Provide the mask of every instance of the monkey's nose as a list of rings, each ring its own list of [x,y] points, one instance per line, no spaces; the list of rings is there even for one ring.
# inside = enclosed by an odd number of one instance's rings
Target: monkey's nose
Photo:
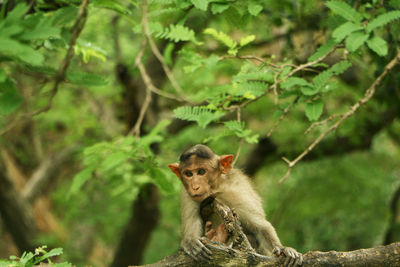
[[[194,190],[196,191],[200,189],[200,186],[198,185],[194,185],[193,187],[193,191]]]

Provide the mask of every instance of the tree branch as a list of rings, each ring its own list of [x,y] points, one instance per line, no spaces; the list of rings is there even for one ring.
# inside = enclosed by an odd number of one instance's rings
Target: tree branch
[[[362,267],[366,266],[371,267],[383,267],[381,266],[394,267],[400,265],[400,241],[386,246],[343,252],[329,251],[330,252],[310,251],[303,255],[303,263],[302,267],[325,267],[335,266]],[[168,267],[191,266],[207,267],[240,266],[275,267],[283,267],[284,257],[269,257],[251,252],[246,252],[229,248],[224,245],[212,243],[206,245],[213,252],[213,259],[209,262],[196,262],[187,255],[181,250],[175,254],[169,256],[153,264],[142,265],[148,267]]]
[[[85,24],[87,16],[87,7],[90,0],[83,0],[77,17],[72,29],[72,35],[68,50],[64,59],[55,76],[54,84],[50,93],[50,97],[48,102],[46,106],[31,113],[30,116],[35,116],[43,112],[47,111],[51,108],[53,100],[58,91],[59,84],[65,79],[65,76],[73,55],[73,51],[76,41],[82,30]]]
[[[56,155],[52,155],[45,159],[35,171],[24,187],[22,195],[28,202],[32,203],[42,192],[48,185],[54,177],[56,173],[60,168],[60,166],[66,163],[71,159],[73,155],[78,149],[78,145],[73,145],[73,146],[66,148]]]
[[[384,70],[365,92],[364,97],[360,99],[345,113],[341,116],[339,120],[318,136],[304,151],[293,160],[291,161],[284,157],[282,159],[287,163],[289,168],[285,176],[280,179],[279,182],[280,183],[284,182],[290,175],[292,170],[295,165],[311,151],[312,151],[317,144],[327,135],[331,132],[337,129],[345,120],[351,116],[363,105],[371,99],[375,92],[376,88],[381,82],[386,75],[400,62],[400,48],[395,57],[385,66]]]

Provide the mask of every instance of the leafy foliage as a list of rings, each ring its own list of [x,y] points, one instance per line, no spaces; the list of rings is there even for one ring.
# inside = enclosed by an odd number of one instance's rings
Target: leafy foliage
[[[168,175],[163,170],[159,168],[154,158],[154,154],[150,147],[153,143],[157,143],[163,140],[162,134],[170,122],[168,121],[162,121],[147,135],[143,137],[139,140],[132,136],[117,139],[111,142],[101,142],[85,149],[83,155],[83,163],[84,167],[75,177],[70,190],[71,195],[78,193],[81,187],[94,176],[99,177],[99,176],[113,184],[112,194],[117,195],[124,194],[131,199],[135,198],[138,192],[138,187],[146,183],[153,182],[159,186],[163,191],[169,193],[175,191]]]
[[[400,11],[398,10],[394,10],[396,11],[390,11],[380,15],[369,22],[366,27],[366,30],[368,33],[379,27],[383,26],[395,20],[400,18]]]
[[[182,25],[175,25],[171,24],[168,28],[163,29],[162,31],[157,33],[156,36],[163,39],[168,39],[175,42],[184,41],[191,41],[194,43],[198,44],[200,43],[196,40],[194,31],[191,29]]]
[[[204,128],[210,123],[220,118],[224,115],[224,112],[219,111],[215,111],[206,106],[198,106],[192,107],[188,106],[184,106],[178,108],[174,110],[175,117],[179,118],[179,119],[191,121],[196,121],[200,127]]]
[[[31,267],[39,265],[41,263],[48,263],[52,266],[59,267],[72,267],[72,264],[67,262],[57,263],[52,263],[51,258],[63,254],[63,248],[56,248],[49,250],[51,251],[46,251],[47,246],[43,246],[36,249],[34,253],[30,252],[25,252],[19,257],[14,256],[10,256],[10,260],[6,261],[4,260],[0,260],[0,266],[15,267]]]
[[[236,55],[238,52],[239,48],[245,46],[255,40],[255,36],[253,35],[246,36],[241,39],[239,43],[239,44],[223,32],[219,32],[216,30],[212,28],[208,28],[204,30],[204,34],[208,34],[212,36],[217,40],[219,41],[228,48],[228,54],[231,55]]]
[[[340,43],[343,40],[350,34],[355,31],[361,30],[364,28],[360,25],[356,24],[352,22],[347,22],[335,29],[335,30],[332,34],[333,38],[334,38],[336,43]]]
[[[357,23],[361,21],[362,19],[362,15],[360,14],[345,2],[341,1],[338,1],[334,0],[336,1],[330,1],[325,4],[336,14],[346,19]]]

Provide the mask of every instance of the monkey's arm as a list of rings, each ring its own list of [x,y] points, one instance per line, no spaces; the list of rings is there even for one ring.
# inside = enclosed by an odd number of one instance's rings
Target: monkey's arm
[[[190,256],[197,261],[200,260],[210,260],[212,252],[201,242],[201,237],[203,233],[203,225],[202,220],[200,216],[200,204],[192,200],[184,188],[183,188],[181,192],[181,208],[182,238],[181,245],[185,252]]]
[[[255,236],[259,244],[257,251],[262,254],[267,255],[274,254],[278,256],[282,255],[286,256],[285,265],[283,266],[294,266],[302,264],[302,254],[298,252],[294,249],[289,247],[284,247],[281,243],[277,234],[272,224],[265,219],[265,215],[260,197],[257,194],[248,184],[241,184],[241,194],[237,193],[237,191],[231,193],[236,195],[231,197],[231,199],[236,199],[232,206],[239,216],[239,218],[245,228]],[[242,193],[246,191],[246,194]]]

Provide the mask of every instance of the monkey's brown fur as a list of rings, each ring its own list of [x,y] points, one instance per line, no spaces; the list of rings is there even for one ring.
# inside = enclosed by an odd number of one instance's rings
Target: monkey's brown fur
[[[238,216],[246,234],[248,233],[249,239],[255,238],[255,248],[258,253],[265,255],[285,255],[287,258],[285,262],[285,266],[292,266],[301,265],[302,261],[302,255],[292,248],[288,247],[283,247],[272,225],[266,220],[261,199],[252,186],[248,177],[239,170],[232,168],[233,156],[229,155],[217,156],[209,147],[202,145],[197,145],[185,151],[180,158],[180,163],[169,164],[169,166],[182,182],[184,187],[181,193],[182,239],[181,245],[187,254],[197,260],[210,260],[211,252],[201,241],[201,237],[205,234],[211,239],[219,240],[224,240],[224,235],[217,236],[218,228],[215,232],[208,228],[205,233],[203,223],[200,214],[200,202],[208,197],[212,196],[235,211]]]

